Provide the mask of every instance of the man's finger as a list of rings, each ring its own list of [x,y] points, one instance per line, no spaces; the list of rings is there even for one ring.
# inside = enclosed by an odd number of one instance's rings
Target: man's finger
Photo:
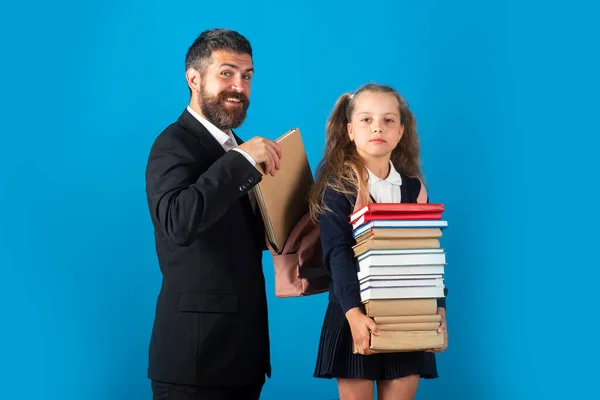
[[[278,168],[277,167],[277,162],[278,164],[277,158],[272,154],[270,153],[269,152],[272,163],[272,174],[274,177],[276,173]]]
[[[266,174],[274,175],[273,174],[272,170],[273,168],[273,164],[269,153],[267,156],[265,162],[265,170]]]
[[[272,154],[273,159],[275,162],[275,166],[279,171],[280,167],[281,151],[279,147],[275,145],[268,145],[267,148],[271,155]]]
[[[270,141],[266,143],[275,151],[279,158],[282,158],[282,152],[281,148],[277,142],[275,141]]]
[[[280,162],[279,158],[277,154],[273,148],[269,148],[269,152],[273,161],[274,161],[274,168],[277,170],[281,169],[280,168]]]

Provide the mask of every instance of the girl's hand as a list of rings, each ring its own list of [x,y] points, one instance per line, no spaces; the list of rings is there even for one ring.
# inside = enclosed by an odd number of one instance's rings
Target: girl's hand
[[[350,326],[354,345],[358,351],[359,354],[366,355],[374,354],[377,352],[371,349],[370,348],[370,334],[372,333],[378,336],[379,331],[374,321],[365,315],[360,308],[356,307],[347,311],[346,316]]]
[[[442,352],[447,349],[448,345],[448,335],[446,321],[446,312],[445,308],[438,307],[438,314],[441,315],[441,321],[440,326],[438,329],[438,333],[443,333],[444,337],[444,343],[442,347],[440,348],[431,349],[425,350],[428,352]]]

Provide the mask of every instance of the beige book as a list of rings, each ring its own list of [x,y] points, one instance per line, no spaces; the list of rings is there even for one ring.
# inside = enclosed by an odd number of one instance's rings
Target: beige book
[[[314,183],[303,141],[299,129],[292,129],[276,140],[282,150],[281,167],[274,176],[264,174],[264,168],[261,164],[256,166],[263,174],[262,180],[253,189],[265,226],[268,239],[276,252],[280,254],[290,233],[303,216],[309,211],[308,197]]]
[[[432,331],[381,331],[379,335],[371,334],[371,349],[375,350],[390,351],[403,351],[422,350],[442,347],[444,338],[442,333],[438,333],[434,330]]]
[[[384,331],[424,331],[437,330],[440,326],[440,322],[409,322],[405,323],[385,324],[378,324],[377,326],[379,330]]]
[[[372,249],[417,249],[436,248],[440,248],[440,243],[439,239],[422,238],[412,239],[414,238],[406,239],[402,238],[398,239],[381,239],[369,238],[360,242],[353,246],[354,256],[358,256]]]
[[[367,231],[356,237],[356,241],[357,243],[365,240],[369,238],[382,239],[414,239],[418,238],[433,239],[438,239],[442,237],[442,231],[438,228],[374,228]]]
[[[441,322],[442,317],[438,314],[429,314],[427,315],[412,315],[396,316],[392,316],[374,317],[373,319],[376,324],[396,324],[403,323],[426,322]]]
[[[396,299],[370,300],[364,303],[366,315],[370,317],[397,316],[410,315],[418,315],[437,314],[437,300],[434,298],[425,298],[421,299]]]
[[[379,353],[418,351],[430,349],[439,348],[443,346],[444,340],[443,333],[438,333],[434,330],[429,331],[380,331],[380,335],[370,334],[370,348]],[[353,342],[353,353],[357,354],[358,352],[355,344]]]

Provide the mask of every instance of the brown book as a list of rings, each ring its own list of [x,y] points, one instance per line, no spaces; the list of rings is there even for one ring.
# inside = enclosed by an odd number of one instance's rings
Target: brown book
[[[443,346],[444,340],[443,333],[439,333],[435,330],[427,331],[380,331],[380,335],[370,334],[370,348],[379,353],[401,352],[427,350],[428,349],[439,348]],[[352,348],[354,355],[358,353],[356,346],[353,342]]]
[[[293,229],[300,220],[309,210],[308,197],[314,182],[302,138],[299,129],[292,129],[276,140],[282,150],[281,167],[274,176],[264,174],[264,168],[261,164],[256,166],[263,174],[262,180],[253,189],[264,222],[268,240],[278,254],[282,252],[286,240]]]
[[[441,322],[441,315],[437,314],[428,314],[426,315],[412,315],[394,316],[390,316],[374,317],[373,319],[376,324],[399,324],[403,323],[426,322],[434,322],[438,323]]]
[[[437,299],[433,298],[425,298],[423,299],[397,299],[375,300],[370,300],[364,303],[366,315],[370,317],[397,316],[410,315],[418,315],[437,314]]]
[[[438,239],[442,237],[442,231],[438,228],[374,228],[367,231],[356,237],[356,243],[361,242],[369,238],[380,239],[415,239],[419,238],[426,239]]]
[[[360,242],[353,246],[354,255],[358,256],[372,249],[417,249],[436,248],[440,248],[440,243],[439,239],[423,238],[411,238],[383,239],[369,238]]]
[[[377,325],[378,329],[382,331],[424,331],[437,330],[440,326],[440,322],[405,322],[403,323],[381,324]]]
[[[443,333],[439,333],[434,329],[429,331],[381,331],[379,335],[371,334],[371,349],[378,351],[407,351],[422,350],[442,347],[444,342]]]

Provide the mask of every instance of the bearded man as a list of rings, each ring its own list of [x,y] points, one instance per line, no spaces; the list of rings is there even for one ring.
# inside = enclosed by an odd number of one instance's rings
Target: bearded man
[[[254,69],[251,44],[236,31],[221,29],[203,31],[190,47],[186,56],[186,78],[190,93],[190,103],[181,115],[156,138],[151,148],[146,168],[146,194],[155,236],[155,246],[162,277],[162,284],[157,300],[149,351],[148,377],[151,381],[153,399],[259,399],[265,380],[271,374],[267,306],[261,255],[266,248],[263,222],[251,190],[263,177],[256,165],[261,164],[266,174],[274,175],[280,167],[281,150],[276,142],[258,136],[244,142],[231,130],[243,124],[250,101],[250,90]]]

